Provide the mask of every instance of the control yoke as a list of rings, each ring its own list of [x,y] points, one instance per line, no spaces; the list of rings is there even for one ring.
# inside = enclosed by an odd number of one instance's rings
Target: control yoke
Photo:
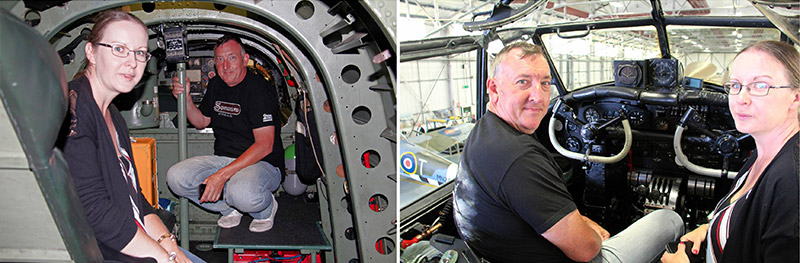
[[[620,111],[620,116],[598,126],[591,123],[582,125],[581,135],[584,137],[583,140],[590,144],[594,142],[598,133],[605,128],[610,126],[615,123],[621,121],[624,130],[625,138],[625,142],[621,151],[615,155],[608,157],[602,156],[590,155],[591,145],[588,146],[586,153],[572,152],[560,145],[555,135],[555,125],[557,121],[555,117],[563,104],[562,100],[559,98],[554,106],[549,125],[549,137],[552,144],[557,151],[566,157],[586,162],[607,163],[615,163],[620,161],[627,155],[631,148],[632,144],[632,133],[629,121],[624,111]]]

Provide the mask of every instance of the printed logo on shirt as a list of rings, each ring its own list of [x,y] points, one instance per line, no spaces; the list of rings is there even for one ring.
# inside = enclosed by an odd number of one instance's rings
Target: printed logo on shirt
[[[220,101],[216,101],[215,103],[214,110],[216,112],[220,115],[222,116],[229,117],[235,116],[240,114],[241,110],[241,106],[239,104]]]
[[[271,114],[265,114],[267,113],[263,114],[262,122],[270,122],[274,119],[273,118]]]

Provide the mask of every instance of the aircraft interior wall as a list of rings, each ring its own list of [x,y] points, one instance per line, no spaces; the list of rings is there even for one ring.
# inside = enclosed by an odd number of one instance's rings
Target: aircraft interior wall
[[[121,96],[116,101],[132,128],[132,135],[153,135],[167,138],[162,151],[175,149],[174,129],[177,104],[171,93],[171,79],[176,64],[165,62],[163,29],[180,27],[184,33],[190,91],[193,100],[200,103],[206,82],[215,75],[212,62],[214,41],[227,32],[242,38],[246,52],[251,56],[251,69],[264,75],[278,91],[285,124],[280,135],[286,147],[292,144],[297,117],[293,114],[295,98],[304,90],[317,124],[316,132],[321,140],[322,168],[327,175],[312,190],[323,196],[320,200],[341,200],[335,202],[319,204],[322,217],[321,227],[333,249],[326,252],[328,262],[339,261],[386,262],[395,258],[394,248],[395,236],[386,233],[395,217],[393,207],[386,207],[396,196],[393,182],[395,150],[395,64],[395,6],[393,1],[257,1],[225,0],[221,1],[160,2],[144,1],[61,1],[41,10],[30,9],[23,1],[4,2],[2,6],[21,20],[31,18],[28,22],[59,52],[68,81],[83,68],[85,36],[92,24],[91,17],[104,10],[119,9],[136,15],[148,26],[149,50],[153,55],[142,81],[128,99]],[[213,137],[205,131],[189,131],[190,154],[210,154]],[[217,217],[191,205],[192,222],[215,222]],[[159,182],[161,195],[178,202],[163,182]],[[193,227],[194,235],[206,240],[209,236],[201,228]],[[166,177],[167,166],[158,170],[159,181]],[[381,207],[371,210],[369,204],[381,199]],[[187,226],[181,229],[181,237],[189,234]],[[171,157],[165,162],[174,162],[177,157]],[[168,114],[169,118],[162,118],[158,113]],[[359,207],[353,209],[344,203]]]
[[[113,102],[124,117],[132,139],[154,138],[154,182],[171,228],[183,248],[227,256],[227,262],[316,262],[339,263],[379,262],[483,262],[460,236],[452,213],[457,178],[464,176],[462,157],[472,130],[488,108],[487,82],[492,61],[503,46],[518,40],[540,45],[551,74],[549,107],[532,135],[547,149],[560,170],[560,178],[581,215],[596,222],[613,236],[645,216],[662,208],[679,214],[687,231],[707,222],[718,201],[726,196],[735,176],[757,147],[751,135],[738,131],[723,84],[728,78],[726,70],[743,47],[765,40],[783,41],[800,50],[800,7],[795,0],[753,1],[742,0],[650,1],[622,0],[587,1],[507,0],[121,0],[92,1],[68,0],[0,0],[0,154],[0,234],[0,262],[103,262],[62,152],[52,146],[66,110],[65,83],[84,74],[86,40],[98,13],[117,9],[136,15],[147,26],[149,59],[142,79],[131,92],[118,95]],[[294,195],[284,183],[275,196],[295,203],[281,201],[279,212],[295,212],[297,222],[312,218],[305,229],[288,227],[280,234],[229,231],[218,226],[219,215],[174,194],[166,182],[167,171],[181,160],[184,145],[189,157],[214,154],[215,136],[211,127],[199,130],[182,121],[178,100],[172,94],[172,76],[186,74],[188,95],[195,104],[203,103],[208,82],[217,75],[214,52],[215,41],[227,33],[239,37],[249,58],[248,69],[267,80],[279,96],[282,146],[291,153],[301,131],[311,134],[317,158],[286,157],[288,163],[304,162],[320,169],[323,175]],[[298,126],[308,117],[297,113],[299,99],[304,99],[315,127]],[[283,246],[281,242],[317,240],[322,244]],[[243,243],[227,244],[219,240],[230,236]],[[287,180],[295,180],[298,169],[289,168]],[[307,255],[280,260],[288,252]]]

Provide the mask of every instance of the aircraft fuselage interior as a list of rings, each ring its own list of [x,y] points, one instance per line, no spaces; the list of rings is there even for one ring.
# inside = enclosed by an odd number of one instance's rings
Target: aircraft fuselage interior
[[[714,16],[701,11],[685,16],[665,11],[668,1],[650,1],[646,11],[583,19],[579,15],[581,9],[589,13],[586,2],[567,3],[561,8],[550,3],[529,15],[536,17],[509,27],[483,27],[480,34],[432,37],[401,41],[400,68],[412,70],[447,63],[462,65],[466,72],[450,71],[439,81],[468,79],[459,83],[472,87],[474,103],[462,99],[456,107],[446,104],[435,105],[424,98],[438,92],[428,79],[437,75],[399,75],[400,82],[412,87],[409,91],[399,91],[398,98],[420,98],[423,106],[400,112],[400,132],[409,138],[400,139],[428,151],[401,146],[401,172],[407,166],[403,159],[404,150],[415,153],[418,164],[432,152],[452,160],[452,164],[458,165],[458,155],[428,146],[432,131],[419,131],[419,127],[427,128],[425,120],[436,113],[436,106],[455,115],[481,117],[488,101],[486,82],[492,55],[497,53],[502,46],[515,41],[527,41],[542,46],[552,75],[549,111],[533,135],[549,150],[560,166],[569,191],[581,214],[594,220],[613,235],[647,214],[658,209],[674,209],[682,218],[688,231],[708,222],[708,216],[731,187],[732,180],[756,146],[750,135],[737,131],[728,106],[728,96],[722,86],[726,77],[726,68],[741,47],[742,33],[754,41],[774,40],[797,44],[797,32],[782,28],[789,20],[778,19],[771,10],[749,16]],[[401,213],[400,237],[403,249],[424,240],[439,250],[455,249],[472,262],[480,262],[472,252],[456,241],[459,237],[452,215],[453,181],[434,185],[407,171],[400,188]],[[500,13],[496,5],[493,13],[473,13],[473,21],[464,23],[465,31],[491,23],[500,24],[528,6],[530,2]],[[424,253],[417,248],[407,255],[400,255],[408,262],[423,262]],[[450,162],[427,158],[426,165],[444,170]],[[756,5],[759,10],[777,8]],[[726,13],[712,8],[710,13]],[[463,148],[464,137],[458,140]],[[600,10],[608,7],[591,6]]]
[[[84,47],[96,14],[108,10],[121,10],[135,15],[147,25],[149,59],[141,81],[132,92],[118,96],[113,102],[125,118],[132,137],[155,139],[152,150],[152,183],[154,202],[177,216],[175,232],[182,247],[202,250],[227,249],[228,262],[248,262],[279,257],[284,254],[260,254],[252,250],[290,250],[307,255],[313,254],[327,262],[392,262],[395,258],[395,171],[395,109],[394,83],[396,71],[395,1],[306,1],[223,0],[219,1],[6,1],[1,4],[3,57],[4,101],[19,101],[34,106],[41,100],[14,85],[36,85],[19,80],[23,74],[11,75],[11,67],[19,67],[31,73],[43,70],[29,60],[56,58],[64,67],[53,69],[56,76],[60,70],[68,81],[76,78],[85,65]],[[219,213],[211,213],[172,193],[166,183],[166,173],[172,165],[185,158],[213,153],[214,136],[210,128],[199,130],[181,127],[180,105],[172,94],[172,76],[187,76],[189,96],[197,104],[202,103],[206,85],[215,75],[214,42],[225,34],[231,34],[240,38],[249,57],[248,69],[267,80],[277,91],[282,117],[281,137],[289,159],[294,159],[294,143],[299,121],[315,123],[302,132],[311,136],[316,153],[307,161],[322,171],[323,176],[302,182],[292,178],[292,166],[277,197],[298,200],[297,207],[288,201],[281,204],[287,222],[300,218],[309,221],[307,236],[297,229],[287,229],[275,238],[287,244],[263,249],[263,239],[244,244],[223,244],[216,223]],[[64,192],[53,193],[37,187],[9,187],[4,196],[26,196],[31,191],[45,197],[24,209],[18,204],[4,203],[3,233],[0,243],[0,261],[63,262],[98,262],[97,245],[81,237],[87,226],[68,212],[55,212],[60,203],[66,210],[81,211],[70,182],[52,186]],[[40,48],[32,57],[23,57],[26,44],[47,43],[55,52]],[[10,215],[28,212],[47,215],[44,223]],[[38,113],[55,121],[66,112],[44,111]],[[292,262],[313,262],[318,257],[296,255]],[[304,101],[306,111],[299,110],[298,101]],[[11,123],[25,124],[12,119]]]
[[[676,211],[688,231],[708,222],[719,200],[729,192],[734,178],[757,147],[754,138],[737,130],[724,85],[729,78],[728,68],[741,49],[764,40],[784,41],[800,51],[800,4],[795,0],[562,0],[160,0],[54,1],[13,0],[0,2],[0,209],[0,262],[107,262],[87,216],[64,153],[58,147],[69,125],[67,83],[82,76],[87,64],[85,46],[98,14],[112,10],[130,13],[146,25],[148,58],[141,81],[128,93],[119,94],[113,101],[129,128],[139,188],[172,234],[160,237],[176,240],[181,247],[211,262],[408,262],[487,262],[461,239],[453,215],[453,197],[461,159],[472,130],[486,114],[490,98],[486,87],[493,58],[507,44],[522,40],[540,46],[551,74],[548,110],[533,135],[547,149],[560,168],[563,181],[580,214],[596,222],[613,235],[659,208]],[[195,156],[215,154],[214,126],[198,129],[187,121],[185,95],[196,105],[204,104],[209,82],[218,77],[215,53],[216,41],[227,34],[238,37],[249,58],[246,69],[274,87],[280,110],[280,134],[286,167],[280,188],[273,193],[280,206],[271,229],[265,232],[247,230],[254,217],[244,216],[241,224],[227,229],[217,221],[222,216],[176,194],[167,184],[167,172],[179,162]],[[189,94],[173,96],[173,77],[183,82]],[[116,50],[116,58],[131,59]]]

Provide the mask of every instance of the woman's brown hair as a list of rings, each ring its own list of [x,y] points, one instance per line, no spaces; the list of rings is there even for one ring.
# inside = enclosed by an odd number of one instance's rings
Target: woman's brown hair
[[[87,39],[87,42],[93,43],[97,43],[102,38],[106,28],[110,24],[119,21],[129,21],[137,24],[147,29],[146,25],[137,17],[129,13],[121,11],[111,10],[113,11],[105,11],[99,14],[94,20],[95,24],[92,29],[90,34]]]
[[[752,50],[758,50],[766,53],[773,57],[783,65],[785,69],[784,73],[793,89],[797,89],[800,88],[800,54],[792,45],[778,41],[769,40],[767,41],[761,41],[749,46],[738,53],[737,56],[742,53]],[[784,85],[784,83],[779,83],[776,85]]]

